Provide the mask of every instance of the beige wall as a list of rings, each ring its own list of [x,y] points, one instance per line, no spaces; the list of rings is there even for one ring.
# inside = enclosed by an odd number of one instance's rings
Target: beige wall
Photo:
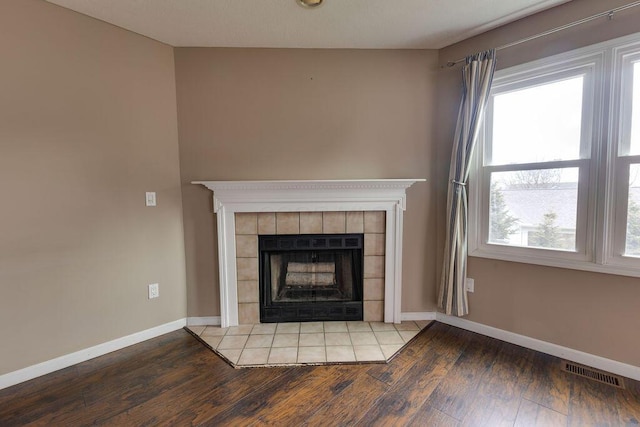
[[[184,317],[186,306],[174,69],[172,48],[39,0],[4,0],[0,2],[1,56],[0,76],[0,204],[0,374],[8,372]],[[155,208],[144,208],[144,191],[157,191],[159,205]],[[160,299],[147,301],[147,283],[160,283]]]
[[[335,179],[348,178],[392,178],[415,177],[427,178],[431,182],[415,184],[408,192],[408,207],[405,218],[403,311],[432,311],[435,307],[435,206],[432,193],[435,148],[432,139],[437,53],[432,51],[218,49],[176,48],[176,69],[181,169],[184,213],[189,317],[219,315],[219,297],[215,221],[211,205],[212,193],[203,187],[188,184],[193,180]]]
[[[640,279],[475,258],[470,258],[468,276],[475,278],[475,293],[470,294],[470,320],[634,365],[640,367],[640,346],[637,341],[640,328]],[[501,45],[627,3],[627,0],[575,0],[564,5],[457,44],[439,52],[439,62],[443,64],[479,50]],[[640,31],[640,10],[620,12],[611,23],[606,18],[509,49],[498,52],[498,69],[632,33]],[[441,126],[437,138],[439,164],[437,190],[439,231],[443,229],[446,185],[452,133],[455,125],[455,111],[460,96],[459,68],[441,70],[438,80],[438,122]],[[442,247],[443,236],[441,231],[438,236],[438,248]]]

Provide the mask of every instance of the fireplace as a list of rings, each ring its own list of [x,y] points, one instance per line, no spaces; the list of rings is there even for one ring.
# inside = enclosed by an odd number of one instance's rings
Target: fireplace
[[[365,221],[368,214],[382,213],[382,231],[368,241],[381,246],[384,256],[364,254],[364,320],[392,322],[397,323],[401,322],[402,254],[403,216],[406,206],[406,189],[422,179],[367,179],[361,180],[301,180],[279,181],[194,181],[193,184],[203,185],[213,191],[213,212],[216,216],[218,242],[218,257],[221,327],[235,326],[241,323],[254,323],[259,322],[257,234],[305,234],[302,230],[295,231],[258,233],[262,217],[278,222],[276,216],[282,216],[282,223],[286,226],[294,225],[290,219],[297,215],[301,226],[303,213],[314,217],[329,218],[346,214],[346,222],[348,226],[350,214],[359,218],[364,211]],[[238,232],[237,215],[257,215]],[[331,229],[325,229],[321,233],[339,233]],[[366,242],[367,231],[365,224],[364,230]],[[239,257],[236,248],[243,253]],[[370,311],[376,316],[367,316]]]
[[[272,322],[340,320],[363,320],[363,234],[321,234],[317,235],[259,235],[259,256],[260,322],[267,323]]]

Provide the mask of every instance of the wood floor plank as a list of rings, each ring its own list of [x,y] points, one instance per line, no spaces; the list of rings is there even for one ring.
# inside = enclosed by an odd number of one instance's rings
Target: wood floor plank
[[[515,422],[513,427],[562,427],[567,426],[568,419],[566,415],[553,410],[524,398],[521,401],[521,402]]]
[[[150,421],[154,424],[173,425],[198,425],[224,411],[235,406],[244,399],[291,371],[291,368],[255,369],[235,369],[225,363],[219,369],[201,373],[202,377],[173,389],[118,416],[109,419],[103,424],[116,426],[127,425],[139,425]]]
[[[433,407],[426,402],[418,411],[408,425],[408,427],[422,427],[427,426],[450,427],[458,427],[462,425],[460,421],[455,419]]]
[[[263,389],[258,393],[253,393],[251,397],[220,415],[205,421],[220,425],[301,425],[318,407],[316,403],[330,398],[341,389],[351,384],[356,376],[359,368],[347,365],[317,366],[300,375],[296,373],[285,380],[271,385]]]
[[[443,339],[450,334],[454,334],[461,337],[462,340],[471,336],[468,332],[457,328],[453,328],[448,325],[439,323],[435,323],[424,329],[402,352],[392,359],[392,363],[386,364],[373,365],[367,373],[373,377],[389,385],[392,385],[405,375],[408,370],[421,358],[424,353],[428,351],[430,343],[435,342],[439,344],[449,342]]]
[[[139,366],[132,367],[129,359],[122,365],[126,367],[124,371],[114,374],[111,368],[96,370],[86,378],[91,382],[82,390],[86,406],[84,411],[70,414],[50,414],[50,420],[52,424],[62,424],[73,425],[84,422],[87,414],[96,423],[100,423],[116,415],[151,399],[180,384],[200,376],[202,369],[211,363],[213,358],[209,352],[203,351],[201,345],[181,344],[174,343],[165,348],[174,350],[165,354],[152,352],[156,356],[150,359],[144,357],[144,363]],[[182,363],[186,359],[190,360],[189,364]],[[105,371],[111,372],[105,375]]]
[[[536,353],[533,362],[532,367],[533,371],[532,380],[522,397],[562,414],[568,415],[568,411],[570,391],[570,384],[566,373],[561,370],[558,358],[542,353]]]
[[[618,412],[620,418],[623,423],[630,426],[636,425],[640,425],[640,383],[636,381],[629,380],[625,381],[626,389],[615,389],[615,400],[617,404]]]
[[[177,425],[276,425],[280,426],[361,425],[457,426],[462,425],[531,425],[614,426],[637,425],[640,417],[640,383],[626,378],[626,391],[559,371],[559,359],[436,322],[432,327],[422,333],[388,364],[234,369],[187,332],[177,331],[10,388],[0,391],[0,426],[46,425],[53,426],[106,425],[112,426]]]
[[[462,420],[469,411],[484,374],[491,368],[498,352],[499,341],[488,341],[492,344],[487,346],[487,338],[474,334],[469,339],[456,363],[450,370],[445,381],[441,382],[427,402],[435,408],[456,419]]]
[[[304,425],[322,427],[326,426],[329,419],[334,424],[343,426],[354,425],[363,415],[363,408],[371,408],[377,399],[388,390],[389,386],[375,378],[368,375],[359,375],[349,386],[343,389],[340,393],[324,403],[317,411],[307,419]]]
[[[533,351],[502,341],[499,345],[497,354],[489,369],[485,370],[475,394],[470,400],[468,411],[462,420],[464,425],[472,425],[477,424],[477,420],[483,420],[484,425],[491,426],[512,426],[516,419],[522,395],[532,381],[532,367]]]
[[[612,426],[625,425],[620,418],[617,407],[614,403],[615,397],[615,388],[600,383],[595,381],[577,376],[572,376],[571,381],[571,403],[569,409],[568,425],[578,427],[614,425]],[[610,404],[602,406],[602,402],[610,401]],[[594,408],[599,408],[595,412]]]
[[[394,384],[390,390],[383,394],[375,404],[357,424],[363,426],[370,426],[407,425],[419,411],[435,389],[440,385],[442,380],[456,362],[462,351],[461,347],[463,343],[462,334],[458,329],[451,329],[447,335],[439,339],[438,346],[430,346],[418,359],[398,382]]]

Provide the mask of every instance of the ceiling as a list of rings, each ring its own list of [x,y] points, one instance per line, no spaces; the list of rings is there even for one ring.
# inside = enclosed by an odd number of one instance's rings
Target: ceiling
[[[295,0],[46,0],[48,1],[176,47],[257,47],[280,48],[351,48],[374,49],[438,49],[509,22],[571,0],[326,0],[319,8],[311,9],[298,6]]]

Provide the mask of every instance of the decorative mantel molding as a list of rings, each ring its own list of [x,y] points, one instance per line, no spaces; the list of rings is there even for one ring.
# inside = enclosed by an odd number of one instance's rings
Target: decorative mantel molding
[[[299,180],[277,181],[195,181],[191,183],[203,185],[213,191],[213,209],[217,217],[220,289],[221,299],[221,327],[234,326],[238,324],[237,280],[235,234],[235,212],[302,212],[325,211],[386,211],[385,299],[384,318],[386,322],[400,323],[400,317],[402,266],[402,245],[403,213],[406,208],[406,189],[416,182],[425,181],[425,179],[369,179],[365,180]]]

